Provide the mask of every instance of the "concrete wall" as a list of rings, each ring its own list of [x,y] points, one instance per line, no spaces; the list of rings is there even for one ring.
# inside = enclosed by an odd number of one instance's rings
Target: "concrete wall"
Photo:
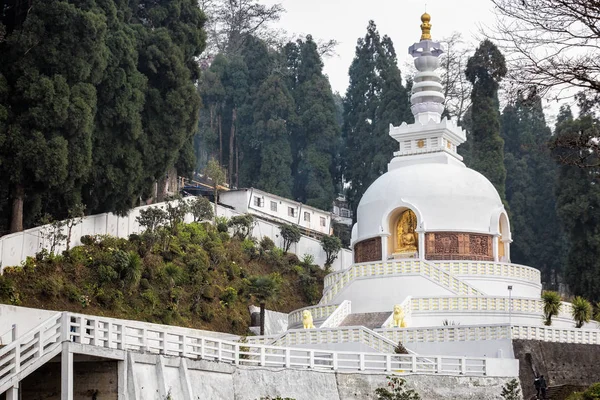
[[[489,296],[509,296],[508,285],[513,285],[512,295],[514,297],[519,297],[540,299],[542,287],[540,283],[536,283],[529,281],[507,277],[478,276],[466,275],[455,275],[464,282],[471,285],[482,292]]]
[[[549,386],[562,385],[569,385],[585,387],[600,381],[600,346],[594,345],[559,343],[544,342],[531,340],[513,340],[513,344],[515,357],[519,359],[519,373],[524,395],[530,397],[536,392],[533,385],[534,377],[534,369],[538,375],[544,375]]]
[[[359,313],[393,311],[393,305],[402,303],[408,295],[431,296],[445,296],[452,295],[452,292],[440,285],[420,275],[409,275],[401,276],[393,275],[380,277],[382,276],[360,278],[353,281],[348,285],[331,300],[328,304],[335,304],[345,300],[350,300],[352,303],[352,313]],[[435,325],[440,325],[442,321],[438,321]]]
[[[386,374],[358,373],[337,373],[326,371],[241,367],[211,362],[186,360],[187,379],[183,379],[179,373],[182,369],[178,358],[167,358],[145,354],[133,354],[131,368],[137,382],[136,386],[144,389],[136,391],[137,398],[158,399],[161,391],[170,391],[173,399],[184,398],[185,386],[189,382],[194,398],[217,400],[256,400],[264,396],[278,397],[288,397],[298,400],[335,400],[376,399],[375,388],[387,386]],[[467,377],[428,375],[405,375],[409,387],[417,390],[423,400],[483,400],[500,399],[501,387],[512,378]],[[161,378],[156,377],[159,370],[162,370]],[[160,387],[164,382],[164,389]],[[162,363],[162,367],[157,366]]]
[[[166,202],[152,205],[135,208],[124,218],[110,213],[94,215],[85,217],[82,222],[73,228],[72,233],[71,247],[81,244],[80,239],[83,235],[107,234],[119,237],[126,238],[133,233],[140,233],[141,229],[136,220],[141,210],[150,207],[166,207]],[[44,238],[44,227],[37,227],[26,231],[0,237],[0,273],[4,267],[17,266],[29,256],[33,256],[42,249],[51,247],[49,241]],[[302,236],[301,240],[292,246],[291,251],[301,257],[305,254],[313,255],[317,264],[323,265],[326,259],[325,253],[321,247],[319,240],[306,236]],[[283,243],[280,233],[279,225],[258,219],[252,235],[260,239],[264,236],[269,236],[277,246],[282,247]],[[352,262],[352,253],[348,250],[342,249],[332,267],[333,271],[348,268]],[[219,205],[217,215],[229,217],[244,214]],[[62,252],[67,247],[64,245],[57,247],[56,252]],[[192,222],[192,215],[186,216],[186,222]]]
[[[12,332],[11,328],[13,324],[17,324],[17,337],[19,337],[48,319],[57,313],[57,311],[46,310],[13,306],[4,304],[0,304],[0,343],[5,344],[9,343],[11,340]]]
[[[74,381],[73,400],[89,400],[93,399],[118,400],[118,366],[117,361],[95,360],[80,360],[74,359]],[[61,400],[61,362],[48,362],[21,382],[21,400]]]
[[[269,310],[265,310],[265,335],[274,335],[282,333],[287,329],[288,323],[288,314]],[[260,307],[254,306],[250,306],[249,309],[253,324],[250,328],[256,335],[260,335]]]

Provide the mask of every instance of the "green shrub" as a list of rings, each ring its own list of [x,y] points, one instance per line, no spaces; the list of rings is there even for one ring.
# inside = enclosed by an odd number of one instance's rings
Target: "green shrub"
[[[272,239],[267,236],[265,236],[261,239],[260,244],[261,250],[268,251],[272,250],[275,246],[275,244]]]
[[[234,304],[237,300],[238,295],[237,290],[232,287],[227,287],[221,294],[219,299],[223,302],[225,306],[230,307]]]
[[[244,240],[248,238],[252,231],[254,224],[254,217],[250,214],[241,215],[235,216],[230,219],[227,226],[233,228],[233,236],[241,240]]]
[[[215,296],[213,287],[211,286],[205,285],[201,290],[200,294],[202,298],[209,301],[213,300]]]
[[[283,224],[280,228],[281,235],[284,241],[284,250],[285,254],[289,250],[292,244],[299,242],[301,236],[301,232],[297,225],[290,224]]]
[[[207,306],[203,304],[200,308],[200,310],[199,314],[201,319],[206,322],[212,322],[214,319],[215,315],[214,311]]]
[[[118,278],[118,274],[114,269],[114,268],[108,265],[102,265],[97,269],[99,282],[102,284],[108,283]]]
[[[522,398],[521,393],[519,382],[517,379],[513,379],[507,383],[502,387],[501,397],[506,400],[519,400]]]
[[[387,376],[388,383],[386,387],[382,388],[378,388],[375,392],[378,400],[420,400],[421,398],[418,393],[411,389],[410,390],[405,388],[406,380],[397,376]]]
[[[92,235],[83,235],[82,237],[81,235],[80,241],[83,245],[90,246],[96,244],[96,238]]]
[[[159,305],[160,301],[158,294],[152,289],[148,289],[144,291],[143,291],[141,295],[142,299],[152,308],[150,309],[154,309]]]
[[[123,304],[123,300],[124,298],[123,294],[119,289],[109,288],[105,289],[103,288],[98,291],[96,298],[97,302],[101,305],[112,310],[120,308]]]
[[[79,301],[81,294],[80,290],[72,283],[66,283],[63,288],[63,292],[65,296],[69,301],[74,303],[79,302]]]
[[[173,263],[169,262],[163,267],[163,272],[166,278],[170,280],[171,284],[182,284],[185,279],[185,275],[183,269],[179,266]]]
[[[38,281],[37,288],[38,292],[42,295],[48,298],[55,298],[59,297],[63,287],[62,281],[54,277],[51,276],[46,278],[42,278]]]
[[[221,233],[227,233],[228,231],[228,225],[225,223],[219,222],[221,223],[217,223],[217,231]]]

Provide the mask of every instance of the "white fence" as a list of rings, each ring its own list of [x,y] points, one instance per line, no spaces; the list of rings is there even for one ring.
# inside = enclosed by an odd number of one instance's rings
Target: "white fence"
[[[351,301],[345,299],[334,312],[330,314],[325,321],[321,324],[320,328],[331,328],[338,327],[341,323],[347,316],[351,314]]]
[[[71,247],[79,245],[81,236],[88,235],[102,235],[106,234],[117,237],[126,238],[131,234],[141,232],[141,228],[136,219],[139,215],[140,211],[149,207],[166,207],[166,203],[159,203],[148,206],[133,208],[127,216],[121,217],[111,213],[98,214],[84,217],[81,223],[72,228]],[[17,266],[29,256],[33,256],[44,248],[49,249],[50,243],[44,236],[45,225],[20,232],[0,237],[0,273],[4,267]],[[290,250],[301,258],[305,254],[311,254],[315,259],[315,263],[323,265],[326,259],[326,255],[321,246],[319,240],[306,236],[302,236],[299,242],[293,245]],[[279,225],[263,220],[257,219],[252,235],[260,239],[265,236],[270,237],[278,247],[283,247],[283,240],[280,234]],[[352,253],[346,249],[342,249],[332,266],[332,270],[345,269],[352,263]],[[230,218],[241,214],[229,208],[218,206],[218,215]],[[66,243],[55,250],[61,252],[66,249]],[[187,215],[186,222],[192,222],[192,215]]]
[[[394,328],[376,329],[375,331],[385,337],[395,342],[410,343],[426,342],[432,343],[456,342],[507,339],[511,339],[510,327],[507,325],[489,325],[485,326],[453,326],[431,327],[407,328],[400,329]]]
[[[61,342],[71,342],[111,349],[139,351],[175,356],[223,362],[237,365],[288,368],[306,368],[339,371],[359,371],[488,376],[518,376],[518,364],[516,360],[480,358],[403,355],[361,352],[348,352],[282,347],[251,343],[243,343],[193,335],[185,330],[167,326],[155,330],[144,323],[63,312],[53,316],[0,350],[0,394],[20,381],[20,372],[31,372],[60,352]],[[389,343],[387,339],[371,332],[374,342]],[[315,330],[311,333],[322,334]]]
[[[549,342],[573,343],[584,344],[591,344],[600,345],[600,331],[596,330],[580,329],[566,329],[542,326],[512,326],[512,339],[522,339],[537,340]]]
[[[324,294],[319,303],[326,304],[334,298],[347,285],[354,280],[364,277],[382,276],[400,274],[419,274],[425,276],[440,285],[457,294],[468,295],[481,295],[481,293],[472,286],[464,282],[433,264],[423,260],[406,260],[402,261],[388,261],[384,262],[355,264],[341,273],[335,275],[335,283],[328,280]]]

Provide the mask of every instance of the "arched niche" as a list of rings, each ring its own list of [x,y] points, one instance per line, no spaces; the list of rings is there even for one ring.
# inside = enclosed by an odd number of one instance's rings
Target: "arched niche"
[[[388,259],[396,259],[419,258],[419,243],[422,239],[419,234],[418,229],[420,227],[418,214],[410,207],[398,207],[389,214],[388,221],[388,230],[389,234],[387,240],[387,249],[386,253]]]
[[[510,262],[510,243],[512,242],[509,222],[505,211],[499,215],[498,228],[499,232],[497,249],[498,247],[498,261],[503,262]]]

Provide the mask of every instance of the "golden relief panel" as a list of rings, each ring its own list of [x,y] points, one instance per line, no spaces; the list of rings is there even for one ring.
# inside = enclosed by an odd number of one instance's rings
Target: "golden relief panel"
[[[464,260],[493,261],[492,240],[492,236],[472,233],[440,232],[431,232],[426,234],[426,251],[425,258],[431,260]]]
[[[358,263],[376,261],[382,261],[382,252],[381,237],[376,238],[368,239],[357,243],[354,247],[354,262]]]

